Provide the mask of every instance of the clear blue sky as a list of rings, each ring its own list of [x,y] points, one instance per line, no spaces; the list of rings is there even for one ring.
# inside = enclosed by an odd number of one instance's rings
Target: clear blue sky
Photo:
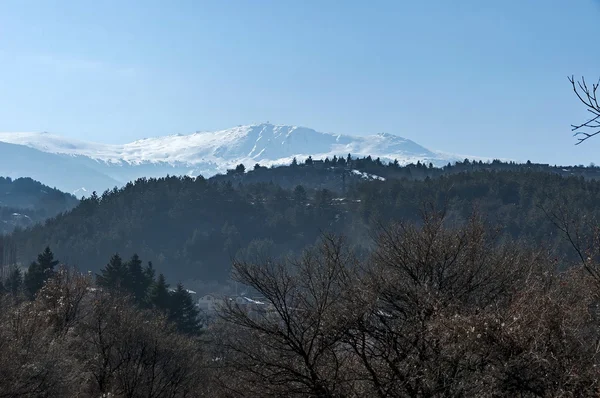
[[[56,1],[1,0],[0,5],[0,131],[47,131],[84,139],[118,143],[151,136],[217,129],[258,122],[301,125],[324,131],[357,134],[385,132],[404,136],[432,149],[458,153],[560,163],[600,163],[600,138],[575,147],[569,126],[587,115],[571,93],[566,75],[584,75],[593,80],[600,76],[600,53],[599,48],[600,4],[599,0],[448,0],[334,1],[322,0],[114,1],[68,0]]]

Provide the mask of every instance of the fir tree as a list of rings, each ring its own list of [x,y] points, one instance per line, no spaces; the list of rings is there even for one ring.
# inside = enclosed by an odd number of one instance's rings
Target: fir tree
[[[236,166],[235,171],[237,173],[241,174],[245,173],[245,166],[242,164],[240,164]]]
[[[20,269],[16,265],[12,265],[9,270],[8,275],[5,281],[5,290],[14,296],[18,296],[21,291],[23,283],[23,277]]]
[[[146,276],[142,267],[142,262],[137,254],[134,254],[130,260],[126,264],[127,272],[125,282],[125,288],[128,293],[132,294],[136,303],[141,304],[145,300],[147,293],[147,285]]]
[[[293,196],[295,201],[300,204],[304,204],[307,200],[307,194],[305,188],[301,185],[297,185],[295,189],[294,188]]]
[[[176,324],[177,328],[180,332],[192,335],[199,333],[200,329],[199,311],[194,303],[190,294],[186,291],[180,282],[171,296],[171,302],[169,314],[169,319]]]
[[[128,272],[126,264],[123,264],[122,260],[119,254],[114,254],[111,258],[108,264],[101,270],[101,274],[97,276],[97,284],[102,287],[112,290],[123,290],[127,287],[126,283],[128,278]]]
[[[54,260],[54,255],[52,251],[51,251],[49,247],[46,247],[44,251],[38,255],[38,263],[41,265],[46,269],[54,270],[54,268],[59,262],[58,260]]]
[[[149,300],[151,305],[160,310],[164,312],[168,312],[170,305],[170,301],[169,284],[167,284],[165,276],[161,273],[158,277],[156,282],[152,285],[150,289]]]
[[[145,280],[145,288],[146,290],[150,289],[150,288],[154,282],[155,276],[155,270],[153,267],[153,262],[149,261],[143,272]]]
[[[37,293],[43,286],[46,281],[53,275],[55,266],[60,262],[54,259],[54,255],[48,246],[44,251],[38,255],[37,262],[32,262],[24,276],[24,283],[27,294],[29,298],[33,299]]]

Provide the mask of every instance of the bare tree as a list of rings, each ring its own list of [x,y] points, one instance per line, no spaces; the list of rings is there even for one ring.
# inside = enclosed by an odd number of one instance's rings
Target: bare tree
[[[226,301],[221,315],[226,324],[219,328],[220,344],[219,363],[225,379],[220,378],[226,395],[237,396],[294,396],[333,397],[352,396],[355,382],[349,370],[352,364],[348,350],[343,348],[343,337],[353,320],[346,308],[355,278],[352,277],[355,260],[345,247],[341,238],[325,237],[318,249],[306,251],[300,259],[279,261],[269,260],[262,263],[250,263],[238,261],[233,264],[235,279],[259,292],[265,305],[251,313],[233,301]]]
[[[597,219],[579,209],[569,205],[569,198],[564,197],[559,200],[552,200],[549,204],[545,205],[539,204],[538,208],[542,210],[546,216],[562,234],[576,254],[577,261],[580,265],[596,282],[600,288],[600,227]]]
[[[27,302],[18,302],[1,298],[2,304],[0,312],[0,397],[42,397],[67,396],[77,377],[77,372],[72,371],[66,344],[62,341],[55,340],[46,323],[46,314],[37,310],[35,303]]]
[[[101,396],[109,393],[116,397],[198,397],[204,394],[201,345],[199,341],[178,333],[162,315],[137,309],[127,298],[114,297],[94,287],[90,277],[61,267],[53,278],[49,279],[34,301],[19,302],[3,296],[0,314],[0,397],[74,397]]]
[[[360,290],[371,292],[369,310],[358,327],[349,331],[348,342],[362,364],[364,377],[369,379],[375,394],[381,397],[410,396],[457,396],[478,394],[476,381],[484,364],[485,355],[473,351],[473,346],[463,332],[467,327],[463,320],[472,318],[505,302],[511,291],[524,281],[534,266],[535,253],[527,253],[511,244],[499,245],[490,229],[475,215],[462,227],[447,228],[443,212],[425,211],[422,215],[421,226],[401,222],[381,229],[366,277],[361,279],[365,286]]]
[[[201,395],[202,367],[198,342],[179,334],[163,317],[136,309],[127,299],[110,296],[97,291],[91,305],[90,314],[77,324],[76,357],[82,365],[81,373],[87,376],[88,382],[84,393],[94,395],[110,393],[116,396],[131,397],[193,397]]]
[[[381,229],[372,258],[359,265],[336,238],[325,239],[318,252],[309,252],[299,259],[277,262],[267,259],[258,263],[235,262],[237,279],[259,292],[272,310],[253,314],[230,300],[221,313],[224,322],[213,330],[211,361],[219,387],[214,392],[215,396],[416,397],[519,396],[523,397],[572,396],[576,392],[590,396],[598,393],[600,342],[600,324],[598,290],[593,275],[580,268],[559,274],[545,251],[525,247],[513,242],[500,242],[493,230],[476,215],[460,226],[448,227],[443,213],[425,212],[420,224],[398,223]]]
[[[581,81],[576,81],[572,75],[569,80],[578,99],[586,106],[587,110],[591,115],[585,122],[577,125],[572,125],[572,131],[574,131],[578,140],[577,145],[596,135],[600,134],[600,105],[598,101],[597,94],[598,88],[600,84],[600,80],[590,87],[582,76]]]

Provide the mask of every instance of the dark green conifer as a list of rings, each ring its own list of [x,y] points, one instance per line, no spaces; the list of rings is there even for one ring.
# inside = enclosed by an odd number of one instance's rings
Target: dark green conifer
[[[24,282],[26,293],[29,298],[33,299],[37,293],[43,286],[47,279],[53,275],[55,266],[60,262],[54,259],[54,255],[48,246],[44,251],[38,255],[37,261],[32,262],[24,276]]]
[[[23,283],[23,278],[21,270],[16,265],[12,265],[9,270],[8,275],[5,281],[5,287],[6,291],[14,296],[18,296],[21,292],[22,287]]]
[[[123,263],[119,254],[114,254],[111,258],[108,264],[101,270],[101,274],[97,276],[97,282],[98,286],[111,290],[124,291],[127,286],[128,272],[126,264]]]
[[[142,304],[145,300],[147,293],[147,280],[142,267],[142,262],[137,254],[134,254],[130,260],[126,263],[127,273],[125,281],[125,290],[132,295],[137,304]]]
[[[149,298],[151,305],[160,310],[164,312],[168,312],[170,305],[170,301],[169,284],[167,284],[165,276],[161,273],[158,277],[156,282],[151,286],[150,291]]]
[[[192,335],[200,333],[200,326],[199,311],[194,303],[190,294],[184,288],[180,282],[175,290],[171,295],[171,304],[169,312],[169,319],[176,324],[177,328],[180,332]]]

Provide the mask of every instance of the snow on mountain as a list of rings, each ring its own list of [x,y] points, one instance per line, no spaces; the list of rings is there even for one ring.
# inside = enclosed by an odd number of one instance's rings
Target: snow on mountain
[[[49,186],[54,187],[66,192],[72,192],[81,187],[86,186],[101,191],[106,188],[121,185],[120,181],[111,177],[99,170],[90,167],[83,162],[84,158],[80,159],[58,154],[45,152],[23,145],[12,144],[4,142],[0,139],[0,176],[15,178],[24,177],[29,177],[35,180],[40,181]]]
[[[222,172],[240,163],[250,167],[256,163],[267,166],[290,163],[295,156],[300,162],[311,155],[314,159],[344,155],[381,157],[384,161],[396,159],[402,164],[421,162],[431,162],[439,166],[459,159],[455,156],[431,151],[410,140],[391,134],[380,134],[365,136],[355,136],[317,132],[308,128],[292,126],[280,126],[269,124],[256,124],[212,132],[198,132],[187,135],[174,135],[144,139],[121,145],[102,144],[71,139],[48,133],[0,133],[0,142],[29,148],[38,152],[60,157],[61,161],[80,168],[92,174],[102,174],[109,180],[122,184],[139,177],[157,177],[167,175],[203,175],[207,177]],[[80,179],[76,181],[65,181],[67,191],[83,193],[82,186],[88,191],[112,187],[104,181],[92,184]],[[6,174],[6,170],[0,167],[0,175]],[[0,158],[3,151],[0,146]]]
[[[84,187],[81,187],[71,192],[72,194],[73,195],[77,197],[85,196],[89,194],[88,190]]]

